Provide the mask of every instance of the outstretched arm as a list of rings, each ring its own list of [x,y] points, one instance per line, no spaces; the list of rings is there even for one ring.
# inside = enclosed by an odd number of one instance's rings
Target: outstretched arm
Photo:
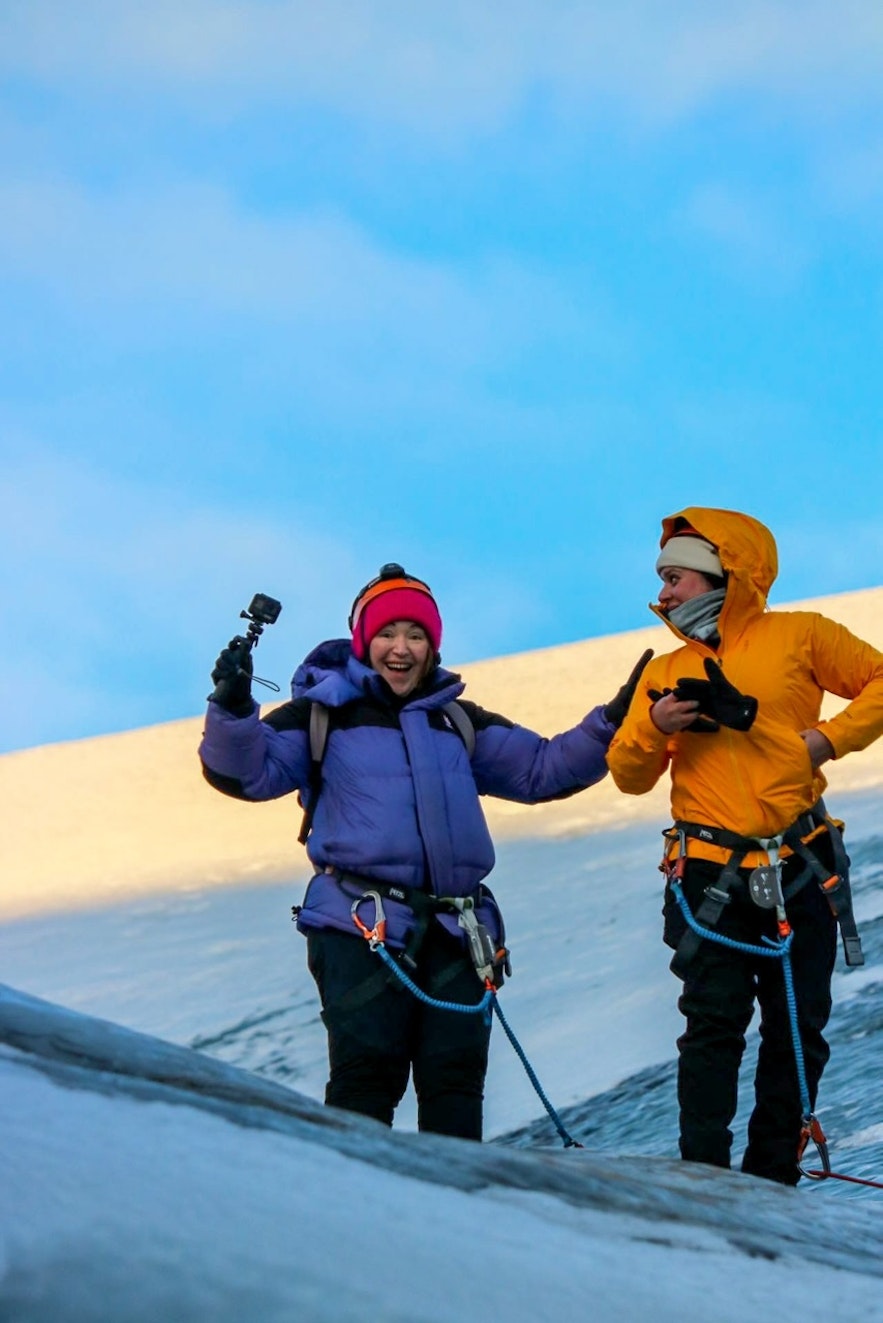
[[[473,772],[479,792],[526,803],[535,803],[569,796],[601,780],[607,773],[606,753],[613,734],[626,716],[644,670],[653,654],[652,649],[644,652],[615,696],[605,705],[596,707],[575,727],[549,739],[469,704],[477,734]]]
[[[476,744],[472,762],[472,771],[479,793],[524,803],[536,803],[569,796],[601,780],[607,773],[606,752],[615,728],[606,718],[602,707],[595,708],[573,729],[549,738],[464,702],[476,728]]]

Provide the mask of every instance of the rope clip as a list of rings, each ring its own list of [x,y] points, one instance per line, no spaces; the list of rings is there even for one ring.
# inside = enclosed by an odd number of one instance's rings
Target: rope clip
[[[674,860],[669,857],[668,852],[669,846],[665,847],[659,869],[665,877],[667,882],[678,882],[682,880],[687,860],[687,837],[684,828],[673,827],[664,830],[662,834],[666,840],[672,842],[677,838],[678,846],[678,853]]]
[[[479,921],[475,913],[474,901],[471,897],[449,899],[458,912],[458,925],[466,934],[469,953],[477,975],[487,989],[494,987],[495,963],[497,953],[493,942],[486,926]]]
[[[811,1112],[804,1116],[801,1128],[798,1148],[797,1161],[798,1169],[807,1179],[822,1180],[831,1175],[831,1171],[827,1141],[817,1117]],[[810,1141],[815,1145],[821,1164],[821,1170],[806,1170],[802,1163],[805,1151]]]

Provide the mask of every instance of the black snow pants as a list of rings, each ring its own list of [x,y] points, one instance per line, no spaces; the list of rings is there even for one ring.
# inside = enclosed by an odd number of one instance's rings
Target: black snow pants
[[[678,1003],[687,1025],[679,1040],[678,1087],[681,1156],[685,1159],[729,1168],[733,1136],[730,1126],[737,1108],[738,1074],[756,1001],[760,1009],[760,1037],[754,1085],[755,1102],[749,1121],[742,1171],[792,1186],[800,1179],[797,1159],[802,1113],[799,1083],[781,959],[745,954],[704,938],[684,973],[684,987]],[[830,1054],[823,1033],[831,1011],[831,980],[836,956],[837,924],[817,881],[812,877],[787,903],[786,912],[794,934],[790,957],[810,1104],[814,1108],[819,1082]],[[714,931],[745,944],[761,945],[763,936],[776,937],[775,910],[760,909],[750,898],[747,881],[750,871],[744,868]],[[695,916],[706,887],[719,879],[723,866],[688,858],[682,881],[684,894]],[[676,947],[687,924],[668,886],[664,906],[666,944]],[[801,860],[790,858],[783,863],[783,888],[802,868]],[[823,837],[817,853],[832,868],[828,838]]]
[[[362,936],[318,929],[307,934],[309,967],[320,992],[323,1020],[328,1033],[329,1075],[325,1103],[375,1118],[389,1126],[405,1092],[411,1072],[418,1106],[418,1129],[475,1140],[482,1139],[484,1085],[488,1061],[490,1023],[483,1013],[470,1014],[428,1007],[400,983]],[[434,921],[430,923],[417,956],[417,971],[406,971],[421,990],[435,999],[469,1006],[480,1002],[484,991],[463,944]]]

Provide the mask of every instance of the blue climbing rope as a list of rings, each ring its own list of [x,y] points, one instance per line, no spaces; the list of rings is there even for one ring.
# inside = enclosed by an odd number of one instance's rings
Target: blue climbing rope
[[[375,951],[403,984],[418,1000],[433,1008],[447,1011],[470,1014],[483,1013],[486,1021],[491,1022],[491,1006],[495,996],[493,989],[488,988],[480,1002],[473,1004],[462,1004],[432,998],[415,983],[388,952],[382,942],[378,942],[372,946]]]
[[[563,1125],[558,1114],[547,1097],[528,1059],[504,1015],[498,999],[494,994],[492,1006],[508,1038],[520,1060],[539,1098],[563,1142],[565,1148],[575,1147],[579,1148],[583,1146],[572,1137]]]
[[[462,1004],[432,998],[415,983],[386,949],[382,941],[373,940],[371,944],[373,949],[407,989],[422,1003],[436,1009],[461,1013],[473,1014],[482,1013],[489,1024],[492,1013],[496,1014],[508,1038],[520,1060],[539,1098],[563,1142],[565,1148],[582,1148],[581,1144],[570,1135],[543,1089],[535,1072],[503,1013],[494,987],[488,986],[481,1000],[474,1004]]]
[[[805,1117],[811,1116],[811,1106],[805,1068],[804,1056],[800,1037],[796,998],[790,956],[786,950],[782,957],[782,969],[787,1003],[795,1050],[795,1060],[800,1090],[801,1103]],[[794,933],[789,933],[788,940],[789,946]]]
[[[750,954],[779,958],[783,958],[788,952],[793,939],[793,932],[789,932],[785,938],[777,939],[763,938],[765,945],[761,946],[740,942],[701,925],[696,921],[682,890],[680,882],[673,878],[670,883],[672,891],[686,921],[691,929],[698,935],[728,947]]]
[[[688,925],[697,935],[732,949],[751,955],[781,959],[787,1004],[792,1036],[801,1102],[805,1123],[813,1119],[805,1068],[805,1063],[800,1033],[790,954],[794,933],[790,931],[783,937],[776,939],[762,938],[764,945],[756,945],[737,941],[699,924],[694,917],[678,880],[671,879],[671,890]]]
[[[883,1190],[883,1182],[856,1177],[832,1171],[825,1136],[811,1108],[804,1056],[800,1036],[796,997],[790,955],[790,947],[793,940],[793,931],[789,931],[786,937],[775,940],[764,937],[764,947],[740,943],[699,925],[694,918],[678,881],[673,879],[671,883],[672,890],[688,924],[697,934],[732,948],[751,954],[781,958],[785,993],[794,1047],[795,1062],[803,1114],[801,1156],[806,1143],[811,1140],[817,1149],[822,1166],[820,1170],[808,1170],[798,1161],[798,1166],[803,1175],[814,1180],[834,1179]]]

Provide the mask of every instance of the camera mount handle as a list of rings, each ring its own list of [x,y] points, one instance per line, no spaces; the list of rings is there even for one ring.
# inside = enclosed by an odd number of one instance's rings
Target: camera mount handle
[[[281,604],[273,599],[257,593],[248,608],[240,611],[240,619],[247,619],[249,623],[246,636],[236,635],[229,645],[230,649],[235,649],[242,660],[257,646],[265,625],[274,623],[281,610]],[[225,687],[237,676],[246,676],[252,681],[279,694],[280,686],[272,681],[255,675],[245,669],[240,663],[233,674],[218,681],[215,688],[208,701],[217,700]]]
[[[246,635],[242,641],[243,649],[250,653],[257,646],[264,629],[264,623],[273,623],[269,621],[262,621],[258,616],[251,614],[250,610],[241,610],[240,618],[247,619],[249,623]],[[252,674],[251,678],[253,683],[258,683],[276,692],[280,692],[280,686],[274,682]],[[247,674],[241,666],[236,670],[238,675]]]

